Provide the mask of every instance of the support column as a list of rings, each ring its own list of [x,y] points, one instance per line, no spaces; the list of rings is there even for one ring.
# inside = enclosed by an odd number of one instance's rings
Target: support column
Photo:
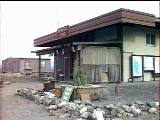
[[[123,71],[124,73],[123,68],[123,24],[119,24],[117,27],[117,34],[119,41],[121,41],[122,42],[120,46],[121,62],[120,68],[120,72],[121,76],[119,81],[118,82],[120,83],[124,81],[123,78],[124,78],[123,75]]]
[[[38,54],[39,58],[39,81],[41,81],[41,54],[40,53]]]

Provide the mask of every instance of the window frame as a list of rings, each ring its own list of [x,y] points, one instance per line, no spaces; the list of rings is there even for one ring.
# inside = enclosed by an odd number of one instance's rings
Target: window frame
[[[148,33],[150,34],[146,34],[146,45],[152,46],[156,46],[156,38],[155,34],[154,34]]]

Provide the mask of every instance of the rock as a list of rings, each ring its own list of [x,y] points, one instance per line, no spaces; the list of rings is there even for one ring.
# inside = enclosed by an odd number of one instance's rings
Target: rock
[[[127,112],[129,112],[129,106],[127,105],[123,105],[121,106],[122,110],[123,110]]]
[[[4,82],[3,85],[9,85],[11,83],[9,82]]]
[[[67,104],[67,102],[65,101],[63,101],[61,102],[56,106],[60,108],[66,106]]]
[[[148,111],[150,108],[148,105],[144,104],[141,108],[142,111]]]
[[[125,111],[123,110],[119,108],[118,110],[117,108],[117,113],[123,114],[122,113]]]
[[[116,116],[117,114],[116,110],[112,109],[110,114],[112,115],[110,116]]]
[[[108,119],[111,120],[125,120],[122,118],[111,118],[113,119]]]
[[[131,113],[127,113],[127,116],[129,117],[133,117],[135,116]]]
[[[81,104],[82,101],[78,100],[74,100],[74,103],[79,104]]]
[[[155,107],[158,107],[159,106],[159,102],[154,102]]]
[[[133,109],[132,112],[134,115],[135,116],[136,116],[140,115],[141,111],[139,108],[137,109]]]
[[[64,107],[60,109],[60,112],[63,113],[67,113],[68,112],[68,108],[66,107]]]
[[[55,105],[51,105],[47,108],[50,110],[56,110],[57,108],[57,106]]]
[[[71,108],[75,109],[77,109],[75,108],[79,106],[75,103],[68,103],[70,109]]]
[[[108,104],[110,105],[106,105],[105,108],[112,108],[110,109],[114,108],[114,105],[113,104]]]
[[[134,103],[140,105],[144,105],[144,103],[139,101],[135,101]]]
[[[126,117],[127,115],[128,114],[124,111],[122,114],[123,117]]]
[[[122,118],[123,116],[123,114],[121,113],[117,113],[117,117]]]
[[[131,107],[129,108],[132,113],[135,111],[136,107],[132,105],[133,106],[129,106]]]
[[[151,108],[150,107],[149,112],[152,113],[156,114],[157,112],[156,108]]]
[[[87,110],[92,111],[93,107],[94,106],[87,105]]]
[[[60,100],[59,99],[55,97],[56,98],[53,98],[50,104],[51,105],[56,105],[60,103]]]
[[[81,114],[87,111],[87,107],[85,107],[87,106],[83,107],[80,111]]]
[[[85,120],[81,118],[77,118],[79,119],[75,119],[78,120]]]
[[[44,96],[41,96],[38,101],[39,104],[42,104],[43,102]]]
[[[48,106],[51,105],[52,101],[52,99],[46,99],[44,103],[44,105]]]
[[[96,120],[104,120],[104,118],[102,112],[103,111],[96,111],[95,109],[94,113],[96,117]]]
[[[84,112],[81,117],[85,119],[87,119],[89,117],[90,113],[91,112]]]
[[[150,101],[150,102],[145,103],[150,107],[153,108],[155,107],[155,103]]]

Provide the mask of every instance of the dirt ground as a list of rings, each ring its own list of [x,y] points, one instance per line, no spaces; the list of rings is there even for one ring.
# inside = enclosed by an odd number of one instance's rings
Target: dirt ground
[[[42,83],[35,80],[29,80],[27,79],[26,81],[24,80],[17,81],[13,80],[14,82],[11,81],[11,84],[7,85],[4,85],[4,87],[0,88],[0,92],[1,94],[0,98],[1,106],[1,116],[0,120],[57,120],[59,119],[53,116],[49,116],[49,114],[45,109],[43,105],[39,105],[35,103],[33,102],[35,101],[31,101],[20,96],[15,95],[16,91],[21,88],[26,87],[37,89],[41,89],[43,88]]]
[[[49,116],[49,114],[46,110],[43,105],[39,105],[34,102],[24,98],[20,96],[15,95],[16,91],[21,88],[26,87],[36,89],[42,89],[44,85],[40,82],[36,80],[26,79],[28,80],[19,80],[13,79],[15,80],[10,80],[11,83],[0,88],[0,92],[1,114],[1,120],[59,120],[59,118],[53,116]],[[102,101],[94,101],[95,105],[96,104],[102,105],[101,104],[114,103],[120,100],[122,102],[130,102],[136,100],[146,101],[153,100],[157,100],[158,98],[158,89],[157,91],[158,82],[150,82],[144,83],[140,82],[142,83],[135,83],[131,84],[129,83],[128,85],[122,84],[121,87],[120,93],[121,97],[120,98],[114,97],[114,92],[112,97],[108,94],[112,94],[107,88],[105,92],[108,93],[107,99]],[[158,120],[158,119],[157,115],[153,114],[152,115],[139,117],[140,118],[134,118],[136,117],[131,118],[119,119],[114,119],[117,120]],[[124,94],[127,88],[128,89],[130,90]],[[110,85],[111,89],[115,85]],[[141,87],[140,84],[144,84]]]

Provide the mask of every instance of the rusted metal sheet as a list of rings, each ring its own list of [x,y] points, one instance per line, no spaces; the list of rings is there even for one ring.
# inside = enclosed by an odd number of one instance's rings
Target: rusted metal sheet
[[[25,68],[26,70],[25,63],[27,62],[29,63],[29,67],[31,67],[31,72],[34,73],[38,73],[38,59],[36,58],[10,58],[3,60],[2,65],[3,66],[2,71],[3,72],[19,73],[25,73]],[[45,61],[45,67],[42,67],[42,72],[52,72],[50,71],[51,69],[51,63],[50,59],[42,59],[42,61]]]

